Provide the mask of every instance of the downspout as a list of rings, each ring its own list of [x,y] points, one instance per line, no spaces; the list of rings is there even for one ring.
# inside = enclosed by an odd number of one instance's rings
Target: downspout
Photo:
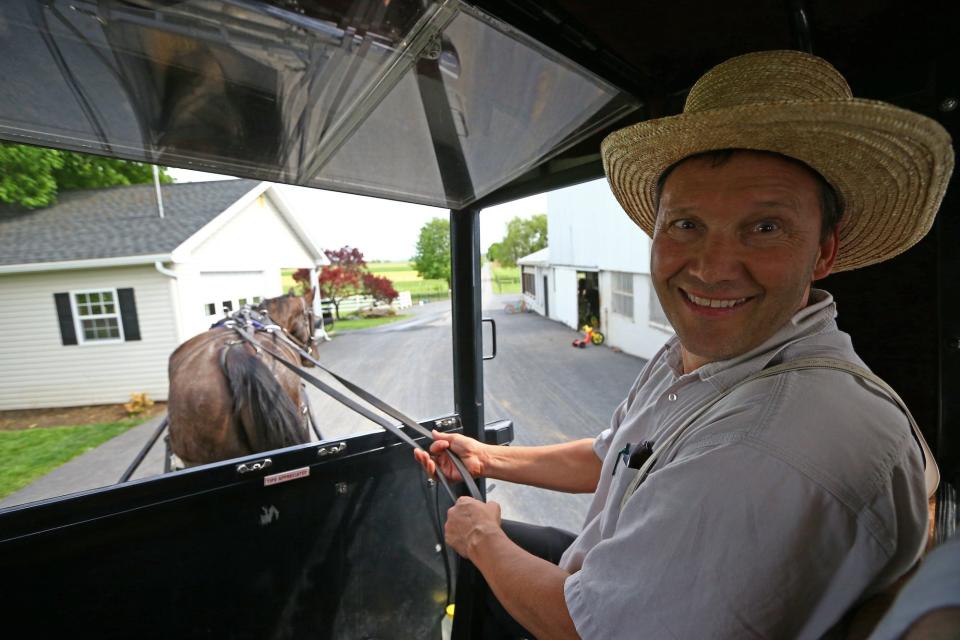
[[[162,261],[158,260],[153,263],[155,268],[158,273],[171,279],[170,288],[174,310],[176,330],[176,341],[178,345],[184,341],[186,334],[183,324],[178,283],[179,279],[179,275],[172,270],[165,267]]]
[[[156,270],[161,274],[176,280],[180,277],[175,273],[175,272],[163,266],[163,262],[158,260],[154,264]]]

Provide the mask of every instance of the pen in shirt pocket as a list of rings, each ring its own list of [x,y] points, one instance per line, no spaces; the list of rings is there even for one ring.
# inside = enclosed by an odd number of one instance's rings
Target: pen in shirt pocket
[[[628,468],[639,470],[653,452],[653,441],[644,440],[634,446],[628,443],[617,453],[617,457],[611,475],[615,475],[620,462],[623,461]]]

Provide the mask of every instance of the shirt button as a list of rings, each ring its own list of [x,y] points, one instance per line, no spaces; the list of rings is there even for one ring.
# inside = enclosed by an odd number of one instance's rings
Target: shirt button
[[[676,401],[679,397],[674,393],[670,393],[667,397],[668,400],[672,402]]]

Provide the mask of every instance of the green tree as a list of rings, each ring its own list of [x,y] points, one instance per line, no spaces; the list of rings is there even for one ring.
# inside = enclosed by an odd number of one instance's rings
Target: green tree
[[[449,221],[441,218],[435,218],[424,224],[421,229],[416,248],[416,254],[413,259],[414,266],[420,276],[425,279],[444,279],[449,287],[451,279],[451,261]]]
[[[152,165],[59,150],[1,142],[0,147],[0,203],[14,204],[29,209],[49,206],[55,203],[58,192],[75,189],[89,189],[123,185],[148,183],[153,180]],[[163,184],[174,181],[165,173],[165,168],[160,168],[160,179]]]
[[[493,262],[499,262],[499,256],[502,249],[502,245],[498,242],[494,242],[489,246],[485,255],[488,261]]]
[[[488,250],[487,257],[505,266],[516,266],[517,260],[547,246],[547,216],[543,214],[537,214],[527,219],[516,217],[508,222],[506,234],[501,242],[492,244]]]

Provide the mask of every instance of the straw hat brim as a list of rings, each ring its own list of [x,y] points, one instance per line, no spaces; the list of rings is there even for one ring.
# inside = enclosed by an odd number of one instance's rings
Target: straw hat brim
[[[602,156],[610,187],[627,214],[649,235],[653,235],[656,216],[656,184],[664,170],[690,155],[712,150],[738,148],[776,152],[800,160],[819,172],[835,189],[843,205],[838,254],[833,271],[842,271],[870,265],[898,255],[919,241],[930,229],[953,170],[953,154],[949,134],[935,120],[889,104],[865,99],[846,98],[830,100],[801,100],[749,104],[690,113],[642,122],[613,133],[602,142]]]

